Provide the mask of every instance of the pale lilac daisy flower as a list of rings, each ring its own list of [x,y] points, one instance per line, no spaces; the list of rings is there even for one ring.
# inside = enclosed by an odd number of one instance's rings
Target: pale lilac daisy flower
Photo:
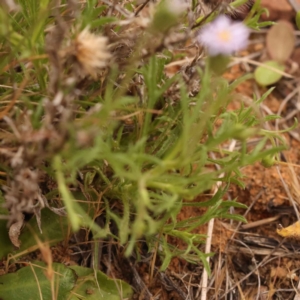
[[[249,37],[250,31],[242,22],[235,22],[225,15],[221,15],[213,21],[202,28],[197,38],[199,43],[200,43],[207,48],[209,55],[214,56],[221,54],[226,55],[230,55],[235,52],[243,49],[247,46]]]

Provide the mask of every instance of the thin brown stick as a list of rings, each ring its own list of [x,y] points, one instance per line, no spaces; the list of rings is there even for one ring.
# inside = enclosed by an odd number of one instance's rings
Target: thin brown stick
[[[278,215],[277,216],[268,218],[261,220],[255,221],[247,224],[241,225],[241,229],[244,230],[245,230],[257,227],[271,223],[277,220],[282,216]]]
[[[135,17],[138,16],[138,15],[150,1],[151,0],[147,0],[141,5],[140,6],[135,13]]]

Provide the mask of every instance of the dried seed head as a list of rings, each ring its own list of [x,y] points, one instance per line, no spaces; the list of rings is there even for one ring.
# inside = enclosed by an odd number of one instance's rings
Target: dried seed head
[[[96,35],[90,32],[88,28],[87,28],[80,32],[77,36],[74,41],[74,54],[76,59],[83,69],[85,74],[88,74],[95,78],[97,74],[97,72],[107,66],[108,62],[112,55],[108,52],[107,45],[107,38],[103,36]]]
[[[9,186],[4,186],[3,188],[5,192],[4,199],[5,197],[5,206],[10,212],[9,226],[14,223],[22,221],[24,213],[34,213],[38,219],[40,217],[40,213],[41,209],[45,207],[44,199],[38,183],[39,179],[39,175],[37,171],[26,168],[22,168],[17,170],[14,177],[11,181]]]

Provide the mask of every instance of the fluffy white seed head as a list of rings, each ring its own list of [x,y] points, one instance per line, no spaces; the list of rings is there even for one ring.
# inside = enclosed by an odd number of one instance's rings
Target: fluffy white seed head
[[[86,73],[92,76],[92,77],[96,77],[97,72],[101,69],[107,66],[108,62],[111,57],[111,55],[108,51],[107,47],[107,43],[108,39],[104,36],[96,35],[92,33],[87,28],[78,34],[75,40],[74,47],[75,45],[75,55],[78,61],[81,65]]]

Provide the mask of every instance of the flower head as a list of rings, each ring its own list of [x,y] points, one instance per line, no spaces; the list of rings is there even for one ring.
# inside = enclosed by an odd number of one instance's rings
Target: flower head
[[[241,22],[234,22],[228,17],[224,15],[221,15],[212,22],[204,26],[200,32],[198,36],[198,42],[202,44],[207,48],[208,52],[211,56],[215,56],[220,54],[227,55],[231,55],[233,52],[241,50],[247,46],[249,36],[250,32],[248,28]]]
[[[111,55],[108,51],[107,47],[107,43],[108,39],[104,36],[96,35],[92,33],[87,28],[80,32],[77,36],[74,42],[75,50],[75,56],[77,60],[81,65],[85,72],[93,77],[96,77],[97,72],[101,69],[107,66],[108,61],[111,57]]]

